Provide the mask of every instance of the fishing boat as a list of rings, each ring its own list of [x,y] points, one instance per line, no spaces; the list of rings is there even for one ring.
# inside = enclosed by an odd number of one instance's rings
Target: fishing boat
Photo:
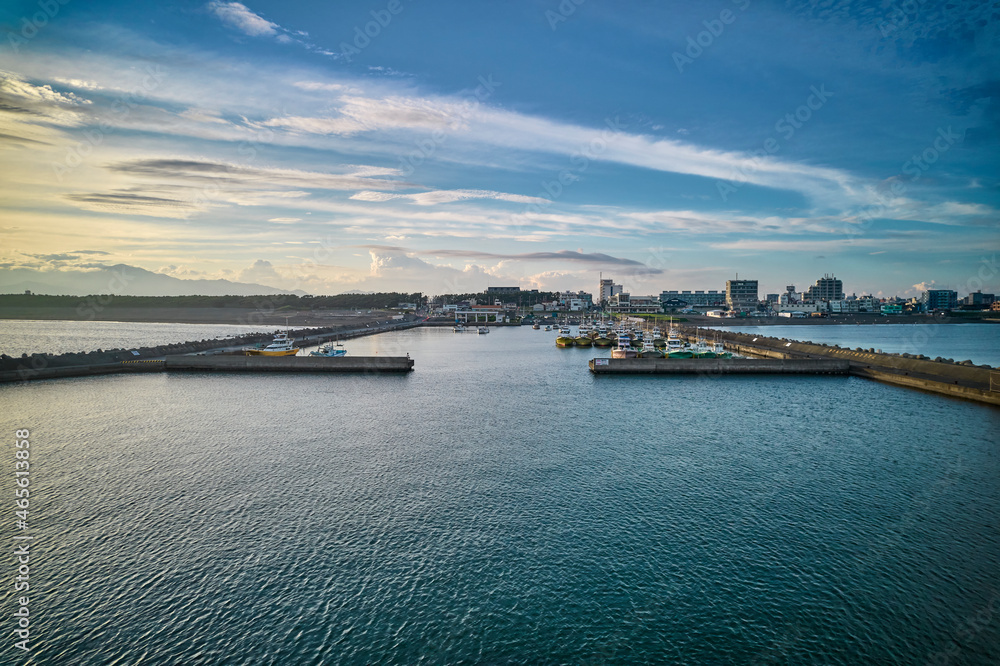
[[[667,358],[691,358],[695,355],[682,340],[677,336],[672,327],[668,333],[664,355]]]
[[[279,331],[275,333],[272,343],[262,348],[244,348],[245,355],[250,356],[293,356],[298,353],[299,348],[294,346],[294,341],[288,337],[287,332]]]
[[[664,358],[664,352],[655,348],[651,341],[647,340],[643,344],[642,348],[638,351],[637,356],[640,358]]]
[[[485,326],[479,326],[477,329],[477,333],[480,334],[486,334],[490,333],[489,327]]]
[[[616,347],[612,349],[611,357],[616,359],[625,358],[636,358],[638,355],[638,351],[631,346],[631,339],[627,336],[620,336]]]
[[[456,323],[453,327],[453,332],[459,333],[464,332],[467,330],[465,326],[464,325],[460,323]]]
[[[347,352],[340,341],[337,341],[334,345],[333,341],[322,346],[316,351],[309,352],[311,356],[330,357],[338,357],[345,356]]]
[[[537,322],[532,325],[532,329],[535,330],[540,330],[540,326]]]
[[[572,335],[569,326],[563,325],[559,330],[559,334],[556,340],[556,345],[559,347],[571,347],[575,346],[575,339]]]

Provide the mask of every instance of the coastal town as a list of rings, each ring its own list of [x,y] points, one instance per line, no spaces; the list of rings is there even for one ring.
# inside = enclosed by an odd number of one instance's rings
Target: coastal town
[[[613,315],[641,315],[672,314],[728,319],[824,319],[846,315],[869,315],[902,317],[907,315],[958,316],[976,320],[1000,317],[1000,303],[993,293],[984,293],[980,290],[966,294],[950,289],[926,289],[918,296],[906,299],[897,296],[881,297],[869,294],[845,294],[842,280],[828,273],[803,291],[789,284],[782,293],[760,293],[758,279],[728,279],[723,290],[664,290],[658,295],[638,295],[625,291],[623,285],[602,276],[596,293],[583,291],[546,294],[513,286],[489,286],[483,297],[448,302],[448,297],[434,297],[426,304],[430,313],[439,316],[451,316],[463,322],[512,320],[521,314],[574,313],[586,314],[601,311]],[[418,303],[403,303],[398,306],[403,309],[418,309]]]

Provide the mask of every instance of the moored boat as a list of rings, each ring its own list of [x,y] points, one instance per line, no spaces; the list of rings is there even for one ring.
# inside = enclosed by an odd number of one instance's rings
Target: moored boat
[[[244,348],[245,355],[252,356],[258,355],[265,356],[293,356],[298,353],[299,348],[294,346],[294,341],[288,337],[288,333],[279,331],[275,333],[272,343],[262,348]]]
[[[631,339],[627,336],[622,336],[618,338],[618,342],[616,347],[612,349],[611,357],[616,359],[625,358],[636,358],[638,355],[638,351],[631,346]]]
[[[310,352],[310,356],[333,357],[338,357],[345,356],[347,352],[342,343],[338,341],[335,345],[332,341],[320,347],[318,350]]]

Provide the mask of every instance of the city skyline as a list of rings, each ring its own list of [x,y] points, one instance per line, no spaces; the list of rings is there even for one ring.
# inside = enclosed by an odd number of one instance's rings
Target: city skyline
[[[14,2],[0,11],[0,146],[4,147],[0,281],[35,273],[102,270],[121,264],[180,279],[227,280],[316,294],[364,291],[471,293],[506,284],[549,291],[591,290],[601,271],[634,294],[720,289],[737,275],[759,281],[761,295],[794,284],[802,291],[824,273],[842,277],[846,293],[912,297],[926,289],[997,290],[1000,116],[997,112],[998,27],[989,10],[972,2],[855,9],[848,3],[733,1],[611,8],[582,0],[494,5],[386,0],[353,7],[265,2],[181,2],[152,7],[108,1],[85,3]]]

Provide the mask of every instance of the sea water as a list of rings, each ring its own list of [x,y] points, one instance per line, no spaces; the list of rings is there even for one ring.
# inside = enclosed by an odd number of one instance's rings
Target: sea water
[[[8,553],[15,536],[31,536],[30,654],[14,648],[16,558],[4,557],[4,663],[61,664],[360,664],[387,663],[993,664],[1000,660],[1000,410],[851,377],[771,376],[593,376],[586,361],[608,350],[558,349],[553,334],[524,328],[494,328],[489,335],[421,328],[344,341],[350,355],[411,355],[416,369],[407,375],[315,375],[172,373],[61,379],[0,386],[4,427],[0,520]],[[14,498],[15,429],[30,429],[30,513],[25,530],[16,526]]]

